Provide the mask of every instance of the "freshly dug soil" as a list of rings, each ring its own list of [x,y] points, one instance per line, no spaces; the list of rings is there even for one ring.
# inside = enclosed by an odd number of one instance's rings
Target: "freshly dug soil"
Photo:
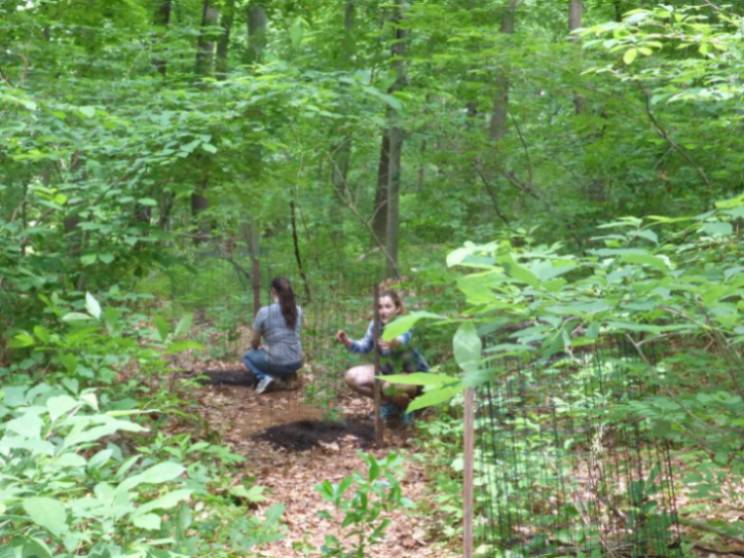
[[[255,387],[256,380],[253,374],[241,368],[232,369],[204,370],[197,372],[188,372],[181,375],[184,378],[197,378],[202,385],[225,385]]]
[[[302,420],[270,427],[252,436],[254,439],[266,441],[277,447],[283,448],[290,451],[304,451],[334,443],[345,439],[354,438],[361,447],[366,448],[370,446],[374,440],[374,428],[372,422],[359,419],[350,419],[344,422],[338,422],[318,420]]]

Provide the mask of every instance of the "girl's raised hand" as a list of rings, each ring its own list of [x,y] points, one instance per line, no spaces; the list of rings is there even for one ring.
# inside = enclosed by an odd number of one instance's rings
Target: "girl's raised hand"
[[[339,330],[336,334],[336,340],[344,345],[348,347],[351,343],[351,342],[346,332],[342,330]]]

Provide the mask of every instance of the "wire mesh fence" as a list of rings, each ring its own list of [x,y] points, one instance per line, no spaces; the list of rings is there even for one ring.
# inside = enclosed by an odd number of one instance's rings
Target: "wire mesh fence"
[[[653,381],[646,377],[647,368],[622,345],[599,348],[580,357],[558,361],[544,367],[520,367],[516,362],[506,363],[502,378],[478,390],[477,402],[475,467],[479,521],[476,527],[476,555],[514,557],[539,556],[642,556],[681,557],[680,530],[677,516],[672,461],[669,447],[656,440],[647,421],[633,411],[633,401],[654,393]]]

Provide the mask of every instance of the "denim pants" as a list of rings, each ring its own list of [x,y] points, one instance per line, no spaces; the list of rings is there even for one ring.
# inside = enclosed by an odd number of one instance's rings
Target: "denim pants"
[[[275,378],[284,379],[296,373],[298,369],[302,366],[302,363],[295,363],[284,365],[273,364],[269,362],[268,353],[262,349],[254,349],[247,352],[242,359],[243,364],[252,372],[259,381],[267,376],[271,376]]]

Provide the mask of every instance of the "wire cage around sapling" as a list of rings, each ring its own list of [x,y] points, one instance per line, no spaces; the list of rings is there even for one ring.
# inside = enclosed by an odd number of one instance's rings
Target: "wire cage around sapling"
[[[655,556],[676,557],[682,555],[669,447],[654,435],[647,421],[633,413],[628,403],[653,391],[639,372],[643,367],[636,357],[616,347],[604,347],[578,357],[554,362],[543,367],[508,365],[496,381],[484,387],[478,392],[476,470],[478,516],[477,543],[481,556]]]

